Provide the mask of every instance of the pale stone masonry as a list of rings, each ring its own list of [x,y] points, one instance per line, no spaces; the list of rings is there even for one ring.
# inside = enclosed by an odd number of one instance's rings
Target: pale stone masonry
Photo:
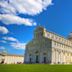
[[[72,64],[72,32],[68,39],[65,38],[55,33],[47,31],[45,28],[39,26],[39,27],[36,28],[34,32],[34,39],[33,37],[32,41],[29,42],[26,46],[25,54],[24,58],[24,62],[27,63],[41,63],[56,64]]]
[[[9,55],[5,55],[4,58],[4,64],[18,64],[18,63],[22,64],[24,60],[24,57],[21,55],[17,55],[7,54]]]
[[[18,55],[8,54],[0,53],[0,64],[18,64],[18,63],[22,64],[24,61],[24,56]]]

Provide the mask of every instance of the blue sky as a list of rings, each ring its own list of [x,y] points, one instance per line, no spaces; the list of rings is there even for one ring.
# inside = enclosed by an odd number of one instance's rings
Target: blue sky
[[[58,34],[63,35],[61,36],[67,37],[70,32],[72,32],[72,0],[43,0],[45,2],[41,2],[43,1],[41,0],[37,0],[37,3],[36,0],[13,0],[15,1],[11,0],[0,0],[0,50],[5,50],[3,49],[7,50],[8,53],[13,54],[18,54],[23,55],[24,53],[26,43],[30,41],[33,37],[33,32],[36,27],[36,26],[40,25],[44,27],[48,30],[55,32]]]

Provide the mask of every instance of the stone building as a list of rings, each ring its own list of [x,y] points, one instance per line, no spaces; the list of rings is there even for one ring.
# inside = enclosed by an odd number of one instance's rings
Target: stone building
[[[0,64],[18,64],[19,63],[20,64],[24,62],[24,56],[20,55],[7,54],[3,52],[1,52],[0,55]]]
[[[4,55],[0,53],[0,64],[3,63],[4,63]]]
[[[7,51],[5,50],[0,50],[0,64],[4,64],[5,56],[7,55]]]
[[[24,62],[27,63],[41,63],[56,64],[71,64],[72,62],[72,32],[67,39],[53,32],[48,31],[44,28],[39,26],[39,27],[36,28],[34,32],[34,37],[26,46],[25,54],[24,58]]]
[[[16,55],[8,54],[4,56],[4,64],[22,64],[24,60],[24,56],[20,55]]]

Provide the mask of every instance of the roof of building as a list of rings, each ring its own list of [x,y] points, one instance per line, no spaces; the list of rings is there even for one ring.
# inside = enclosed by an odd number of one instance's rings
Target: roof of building
[[[5,56],[14,56],[25,57],[23,55],[19,55],[13,54],[8,54]]]

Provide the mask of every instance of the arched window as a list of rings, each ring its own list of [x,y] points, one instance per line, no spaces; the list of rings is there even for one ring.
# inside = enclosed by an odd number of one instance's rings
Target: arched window
[[[37,54],[39,52],[37,51],[34,53]]]
[[[43,53],[43,55],[46,55],[46,53]]]

